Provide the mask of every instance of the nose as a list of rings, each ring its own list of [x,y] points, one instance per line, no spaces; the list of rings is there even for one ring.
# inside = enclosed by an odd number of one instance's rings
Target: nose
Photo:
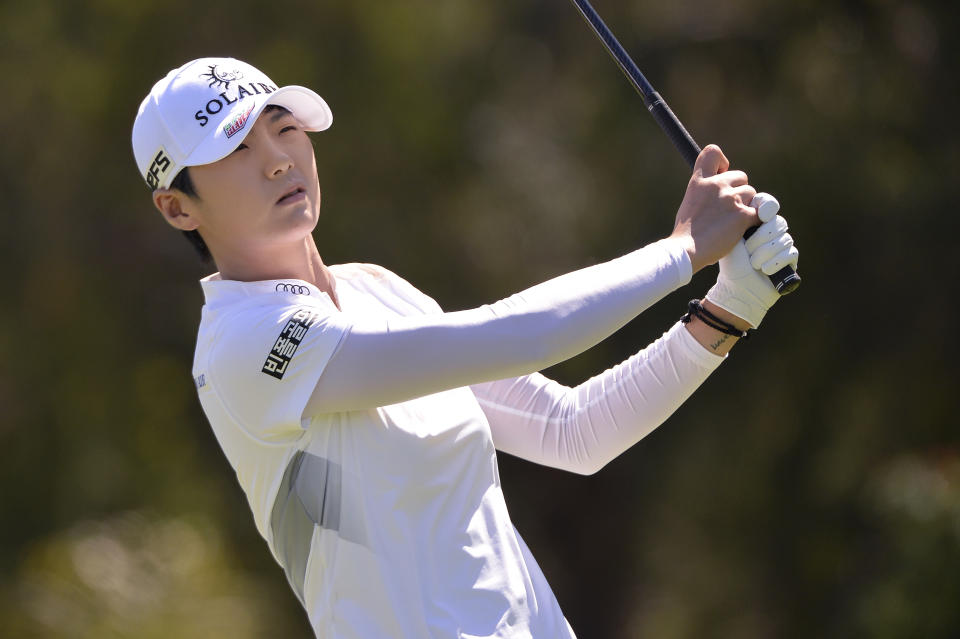
[[[288,171],[293,168],[294,164],[292,157],[287,152],[276,140],[269,139],[266,145],[267,156],[265,160],[265,169],[267,176],[271,178],[284,175]]]

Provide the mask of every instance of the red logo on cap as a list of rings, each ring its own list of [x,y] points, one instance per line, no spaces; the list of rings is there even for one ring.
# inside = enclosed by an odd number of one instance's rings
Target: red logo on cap
[[[230,138],[244,127],[252,110],[255,106],[251,105],[243,112],[230,121],[224,124],[223,129],[227,137]]]

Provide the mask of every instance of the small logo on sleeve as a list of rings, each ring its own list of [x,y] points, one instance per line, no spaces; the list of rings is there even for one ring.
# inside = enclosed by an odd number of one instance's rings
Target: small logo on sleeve
[[[317,323],[320,315],[313,311],[305,309],[299,309],[287,322],[267,356],[261,372],[281,380],[291,360],[310,327]]]

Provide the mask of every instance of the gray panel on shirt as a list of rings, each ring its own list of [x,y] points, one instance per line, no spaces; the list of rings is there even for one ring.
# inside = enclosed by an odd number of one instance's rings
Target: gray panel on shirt
[[[271,526],[275,550],[285,571],[288,581],[302,603],[304,602],[304,585],[314,526],[340,532],[342,493],[342,470],[339,464],[299,450],[290,461],[284,474],[271,514]]]

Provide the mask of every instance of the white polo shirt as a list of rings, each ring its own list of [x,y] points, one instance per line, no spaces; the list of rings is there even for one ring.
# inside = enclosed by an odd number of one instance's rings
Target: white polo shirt
[[[201,280],[205,297],[193,371],[203,409],[247,496],[258,527],[306,609],[318,638],[534,637],[556,639],[574,636],[537,564],[511,522],[500,486],[496,455],[489,424],[472,391],[467,386],[392,405],[303,417],[304,408],[325,368],[356,318],[395,317],[442,313],[437,304],[401,278],[380,267],[356,264],[331,267],[342,312],[317,287],[299,280],[244,282],[221,280],[217,274]]]
[[[589,348],[692,277],[691,263],[682,246],[668,238],[611,261],[562,275],[487,306],[445,314],[434,301],[385,268],[358,264],[331,267],[342,311],[315,286],[299,280],[227,282],[214,275],[202,281],[205,298],[193,372],[204,411],[248,498],[257,525],[307,611],[317,636],[327,638],[440,638],[483,637],[561,639],[574,637],[541,571],[512,524],[501,492],[495,448],[529,460],[579,473],[593,473],[662,423],[723,360],[700,345],[680,322],[636,355],[571,389],[535,372]]]

